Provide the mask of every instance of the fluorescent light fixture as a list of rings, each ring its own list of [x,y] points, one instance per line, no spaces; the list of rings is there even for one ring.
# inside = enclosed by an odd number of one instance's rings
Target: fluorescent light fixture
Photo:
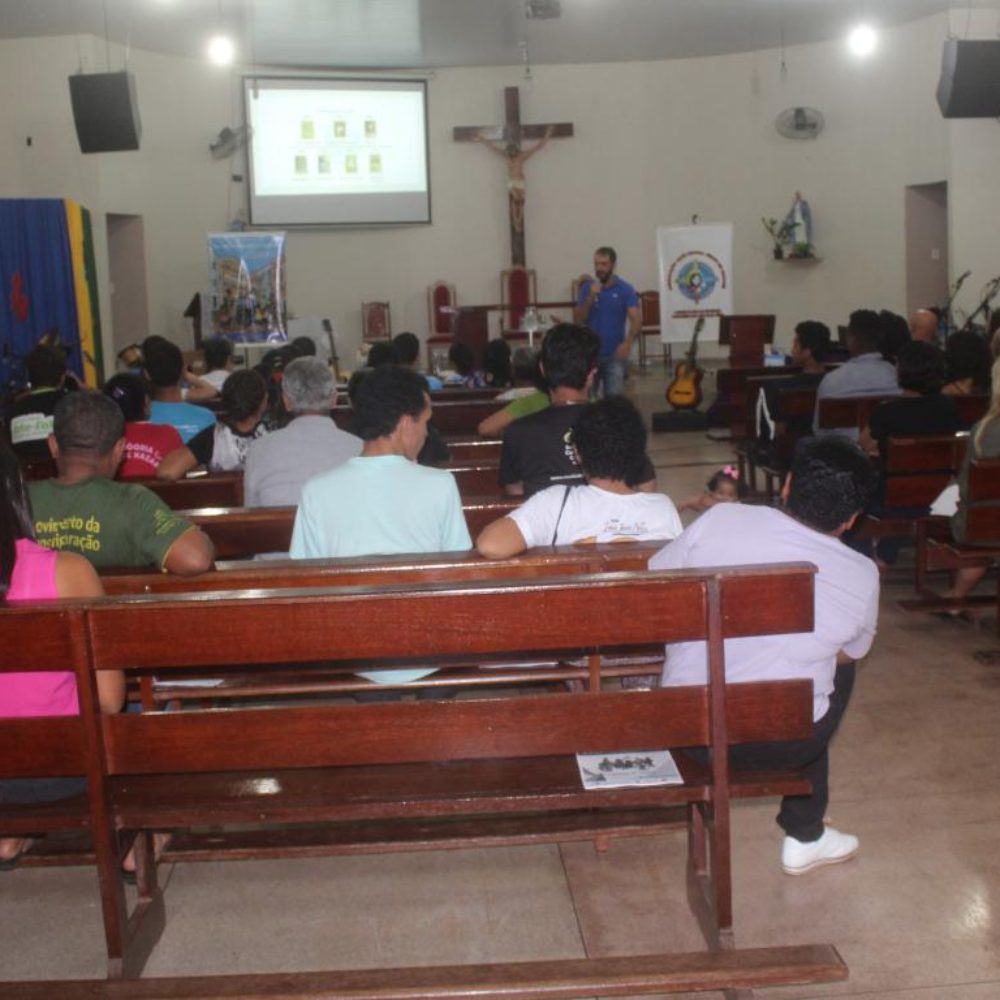
[[[226,66],[232,64],[235,54],[235,48],[232,40],[227,37],[220,35],[216,35],[209,42],[207,51],[209,59],[215,64],[221,66]]]
[[[851,30],[848,36],[847,43],[849,51],[855,56],[864,57],[871,55],[876,50],[878,43],[878,35],[875,29],[869,24],[859,24]]]

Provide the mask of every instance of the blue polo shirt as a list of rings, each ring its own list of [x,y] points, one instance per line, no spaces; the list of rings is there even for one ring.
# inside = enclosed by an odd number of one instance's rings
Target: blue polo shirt
[[[601,291],[585,319],[585,323],[599,335],[601,343],[600,354],[601,359],[610,357],[625,338],[628,308],[639,307],[639,300],[635,287],[616,275],[613,283]],[[589,293],[591,282],[582,285],[577,304],[581,306],[586,300]]]

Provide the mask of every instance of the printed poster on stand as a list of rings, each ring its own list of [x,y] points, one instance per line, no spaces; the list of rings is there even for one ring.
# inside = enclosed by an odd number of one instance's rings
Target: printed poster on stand
[[[279,342],[287,340],[286,323],[285,232],[229,233],[208,234],[208,243],[212,281],[210,329],[213,335],[225,336],[236,342]]]

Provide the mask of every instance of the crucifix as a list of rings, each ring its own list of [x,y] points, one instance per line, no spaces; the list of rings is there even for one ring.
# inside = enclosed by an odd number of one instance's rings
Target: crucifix
[[[524,209],[525,199],[524,163],[547,144],[550,138],[569,137],[574,134],[572,123],[562,123],[522,125],[520,119],[519,87],[505,87],[505,121],[503,125],[453,127],[453,140],[463,142],[480,142],[507,162],[511,249],[511,262],[513,266],[525,267]],[[528,149],[522,144],[524,140],[535,140],[535,144]]]

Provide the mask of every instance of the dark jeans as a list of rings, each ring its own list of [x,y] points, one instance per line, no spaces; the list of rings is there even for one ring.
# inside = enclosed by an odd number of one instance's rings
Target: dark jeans
[[[824,817],[828,803],[828,745],[839,725],[851,696],[855,678],[855,664],[850,663],[837,667],[828,710],[823,717],[814,723],[812,738],[800,741],[738,745],[731,748],[730,759],[733,767],[742,770],[768,769],[775,767],[801,768],[813,787],[811,794],[803,796],[785,796],[776,820],[786,834],[804,843],[818,840],[824,832]]]
[[[86,778],[81,777],[56,777],[52,778],[28,778],[0,779],[0,804],[34,804],[50,802],[73,797],[85,793],[87,788]]]

